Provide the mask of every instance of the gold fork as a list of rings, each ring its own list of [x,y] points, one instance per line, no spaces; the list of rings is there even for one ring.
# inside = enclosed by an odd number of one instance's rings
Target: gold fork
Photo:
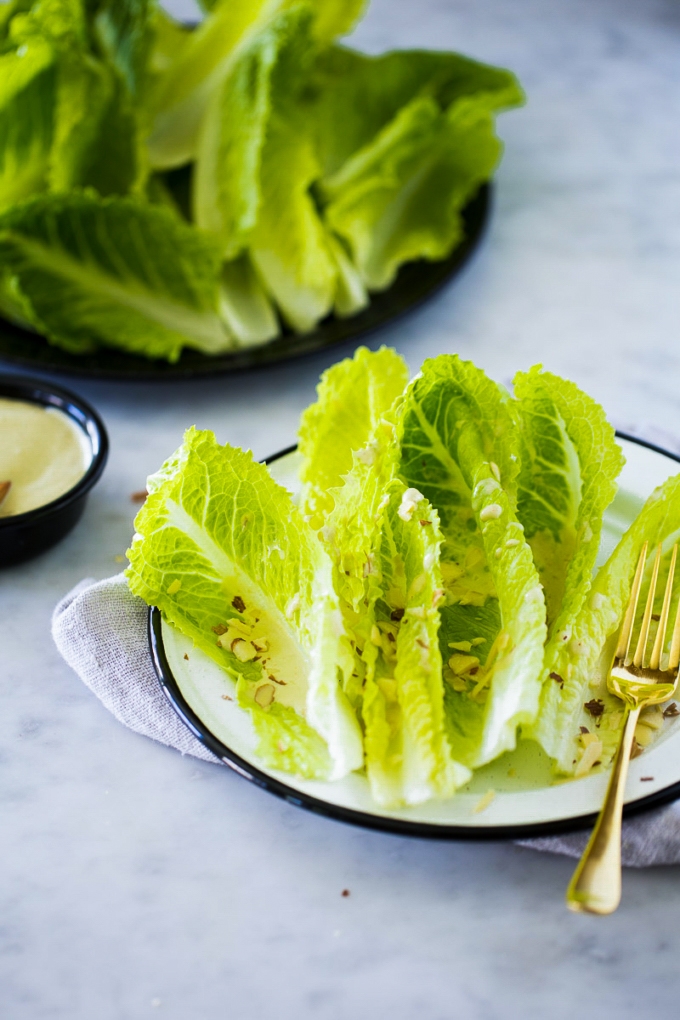
[[[608,914],[616,910],[621,898],[621,828],[623,801],[628,768],[636,726],[642,709],[668,700],[675,693],[680,659],[680,603],[676,614],[668,662],[664,669],[660,668],[670,610],[678,546],[673,547],[671,560],[658,627],[651,654],[647,661],[646,654],[662,551],[661,544],[657,548],[648,595],[635,654],[630,659],[630,645],[648,549],[646,542],[640,554],[628,604],[607,685],[610,692],[623,701],[626,707],[623,728],[604,802],[595,827],[567,890],[566,901],[571,911]]]

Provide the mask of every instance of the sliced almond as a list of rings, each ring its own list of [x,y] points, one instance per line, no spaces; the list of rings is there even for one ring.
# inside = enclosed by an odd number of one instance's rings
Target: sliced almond
[[[275,697],[275,687],[271,684],[264,684],[255,690],[254,699],[257,704],[264,708],[270,707]]]
[[[231,651],[239,661],[244,662],[253,660],[258,653],[251,642],[239,637],[234,639],[231,643]]]

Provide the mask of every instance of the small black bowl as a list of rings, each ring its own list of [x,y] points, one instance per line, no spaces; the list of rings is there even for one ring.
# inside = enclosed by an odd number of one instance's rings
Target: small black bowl
[[[57,409],[68,415],[87,437],[92,447],[92,460],[86,472],[73,488],[52,502],[24,513],[0,518],[0,567],[13,565],[38,555],[59,542],[75,525],[82,515],[89,492],[103,472],[108,455],[109,445],[106,429],[99,415],[81,398],[66,390],[35,378],[0,374],[0,398],[10,398]]]

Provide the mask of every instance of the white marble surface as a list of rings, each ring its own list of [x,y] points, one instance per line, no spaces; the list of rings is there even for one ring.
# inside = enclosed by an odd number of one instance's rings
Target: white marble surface
[[[679,888],[674,868],[626,874],[623,907],[609,920],[568,915],[561,903],[572,862],[507,845],[429,844],[355,830],[287,807],[219,767],[192,761],[125,731],[107,714],[59,659],[49,637],[49,614],[58,597],[83,576],[103,577],[115,571],[130,536],[133,511],[129,495],[175,446],[187,424],[214,427],[219,437],[265,455],[294,441],[298,413],[311,400],[319,371],[350,350],[345,348],[258,374],[176,386],[72,384],[99,407],[111,431],[112,460],[81,525],[60,547],[32,564],[0,574],[0,847],[0,1014],[7,1020],[136,1020],[150,1016],[181,1020],[207,1015],[238,1020],[331,1020],[371,1016],[405,1020],[569,1020],[583,1009],[603,1020],[678,1016]],[[355,42],[372,51],[412,45],[453,48],[515,68],[529,93],[529,106],[500,121],[507,150],[498,178],[496,209],[485,244],[461,278],[429,306],[374,340],[394,344],[416,370],[425,356],[452,350],[473,358],[500,381],[537,361],[577,380],[604,404],[618,424],[644,422],[678,433],[680,263],[680,8],[675,0],[400,0],[375,0]]]

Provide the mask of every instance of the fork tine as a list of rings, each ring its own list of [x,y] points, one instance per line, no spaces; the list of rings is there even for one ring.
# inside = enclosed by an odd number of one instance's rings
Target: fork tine
[[[673,630],[669,660],[667,667],[668,672],[677,670],[680,663],[680,604],[679,602]]]
[[[665,642],[667,625],[670,609],[674,576],[678,547],[677,542],[673,548],[670,566],[664,594],[663,604],[653,649],[649,664],[650,669],[659,669],[660,665],[661,656]]]
[[[621,630],[615,655],[616,659],[625,660],[628,656],[634,620],[636,612],[648,548],[648,542],[645,542],[641,550],[630,594],[628,605]]]
[[[644,612],[641,629],[633,661],[633,665],[637,667],[642,667],[644,663],[644,656],[648,639],[654,602],[662,550],[661,544],[659,544],[654,561],[651,580]]]

